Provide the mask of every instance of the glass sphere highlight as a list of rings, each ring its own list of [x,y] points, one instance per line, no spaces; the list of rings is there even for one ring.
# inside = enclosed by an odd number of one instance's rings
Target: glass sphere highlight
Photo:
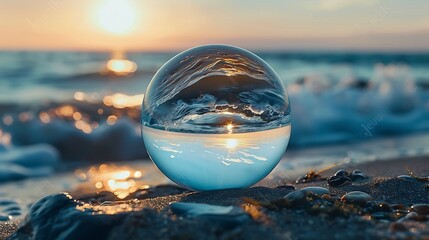
[[[150,157],[155,164],[166,176],[179,185],[195,190],[209,190],[248,187],[258,182],[270,173],[279,162],[287,147],[290,135],[290,109],[288,95],[279,77],[267,63],[253,53],[240,48],[224,45],[206,45],[187,50],[175,56],[162,66],[155,75],[149,85],[142,104],[142,131],[145,145]]]

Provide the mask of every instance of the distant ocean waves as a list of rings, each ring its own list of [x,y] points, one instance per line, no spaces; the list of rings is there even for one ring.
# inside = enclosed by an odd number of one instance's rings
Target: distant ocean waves
[[[147,86],[155,70],[161,66],[173,54],[156,54],[132,53],[127,56],[139,66],[135,73],[125,77],[110,77],[102,74],[98,71],[109,58],[109,54],[89,53],[0,53],[0,145],[17,147],[42,143],[50,145],[57,149],[61,158],[70,160],[115,161],[147,158],[140,132],[140,104]],[[266,60],[281,77],[288,89],[291,107],[292,133],[289,145],[292,148],[363,141],[390,136],[397,136],[415,133],[429,133],[429,55],[355,54],[277,54],[261,53],[260,56]]]

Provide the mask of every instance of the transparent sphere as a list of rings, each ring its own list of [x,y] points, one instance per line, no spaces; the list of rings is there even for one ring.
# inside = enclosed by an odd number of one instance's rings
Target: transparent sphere
[[[143,101],[142,114],[143,136],[146,148],[151,158],[160,170],[175,183],[194,190],[208,190],[247,187],[253,185],[268,175],[278,163],[287,147],[290,135],[290,112],[289,101],[285,88],[278,76],[268,64],[253,53],[240,48],[223,45],[207,45],[190,49],[175,56],[161,67],[150,82]]]

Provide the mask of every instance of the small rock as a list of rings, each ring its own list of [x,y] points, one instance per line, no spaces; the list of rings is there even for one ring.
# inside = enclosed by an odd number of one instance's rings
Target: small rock
[[[369,178],[366,174],[362,173],[354,173],[350,175],[349,178],[353,181],[358,181],[365,180]]]
[[[338,170],[334,175],[334,176],[345,177],[349,176],[349,173],[347,171],[340,169],[342,170]]]
[[[415,212],[409,212],[405,217],[405,218],[410,219],[418,216],[419,215]]]
[[[419,222],[425,222],[429,220],[429,218],[428,217],[424,215],[420,215],[415,212],[411,212],[409,213],[405,216],[405,220],[406,219]]]
[[[287,194],[284,198],[289,204],[293,206],[294,205],[299,205],[305,202],[306,200],[306,198],[307,192],[302,190],[297,190],[299,191],[290,192],[292,193]]]
[[[412,211],[413,211],[420,215],[429,215],[429,204],[413,204],[415,205],[411,206]]]
[[[329,186],[334,187],[338,187],[344,185],[349,184],[351,183],[351,179],[347,177],[341,176],[334,176],[336,175],[329,177],[327,180]]]
[[[173,213],[186,217],[198,217],[211,223],[219,224],[225,227],[234,227],[242,224],[246,222],[251,220],[251,218],[242,208],[231,206],[221,206],[199,203],[194,203],[176,202],[170,204],[170,208]]]
[[[341,201],[348,203],[361,205],[365,205],[367,202],[372,200],[372,198],[369,194],[359,191],[353,191],[346,194],[341,197]]]

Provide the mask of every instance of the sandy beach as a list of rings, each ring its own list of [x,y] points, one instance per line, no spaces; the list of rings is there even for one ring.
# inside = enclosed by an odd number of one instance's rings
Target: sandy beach
[[[1,239],[25,239],[31,236],[40,238],[113,239],[120,237],[128,239],[154,238],[167,239],[175,238],[196,239],[203,237],[211,239],[240,238],[257,239],[263,237],[274,239],[342,239],[346,238],[353,239],[424,239],[429,237],[429,217],[427,212],[429,205],[429,170],[428,157],[416,157],[377,161],[355,165],[343,165],[323,172],[320,179],[303,183],[289,182],[270,188],[259,186],[250,188],[199,192],[194,192],[172,185],[151,186],[133,193],[123,199],[119,199],[110,192],[92,193],[82,186],[70,192],[70,196],[55,194],[36,204],[39,209],[32,208],[24,220],[20,220],[21,227],[15,222],[1,224]],[[350,172],[354,169],[361,169],[370,178],[335,187],[329,186],[326,179],[340,168]],[[185,210],[175,209],[173,202],[208,204],[218,206],[233,206],[236,212],[222,210],[205,213],[206,209],[194,210],[196,214],[185,214],[192,206],[185,206]],[[370,199],[348,202],[342,196],[355,190],[369,194]],[[52,219],[47,222],[42,218],[43,212],[52,214]],[[424,204],[418,212],[410,207],[416,204]],[[324,189],[307,190],[309,187],[321,187]],[[105,233],[94,235],[94,229]],[[61,224],[62,221],[69,222],[72,226]],[[87,214],[89,210],[97,215]]]

